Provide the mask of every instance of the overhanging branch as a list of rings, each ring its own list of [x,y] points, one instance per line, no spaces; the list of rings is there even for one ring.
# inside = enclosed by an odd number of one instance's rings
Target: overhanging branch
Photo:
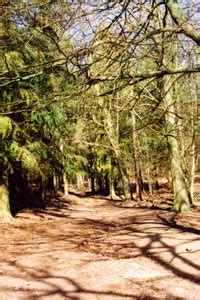
[[[198,45],[200,45],[200,29],[196,27],[194,23],[189,21],[177,1],[173,0],[166,0],[166,6],[174,22],[181,28],[182,28],[184,34],[190,38]]]

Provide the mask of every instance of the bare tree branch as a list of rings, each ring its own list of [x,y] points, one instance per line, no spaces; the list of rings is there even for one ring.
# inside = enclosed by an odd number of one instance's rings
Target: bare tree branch
[[[178,1],[174,0],[166,0],[166,5],[169,12],[174,22],[183,30],[184,34],[193,40],[198,45],[200,45],[200,29],[196,27],[194,23],[188,21],[188,19],[186,16],[178,3]]]

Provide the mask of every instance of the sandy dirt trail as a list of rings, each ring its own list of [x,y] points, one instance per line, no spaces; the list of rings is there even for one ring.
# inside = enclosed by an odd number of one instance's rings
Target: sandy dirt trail
[[[178,228],[174,228],[163,222],[162,215],[166,212],[158,210],[127,208],[120,208],[105,199],[80,197],[70,195],[72,205],[63,200],[53,199],[46,212],[38,211],[34,214],[20,213],[12,224],[0,224],[1,243],[0,248],[0,300],[21,299],[81,299],[88,300],[99,299],[103,300],[118,299],[200,299],[200,238],[198,230],[194,233]]]

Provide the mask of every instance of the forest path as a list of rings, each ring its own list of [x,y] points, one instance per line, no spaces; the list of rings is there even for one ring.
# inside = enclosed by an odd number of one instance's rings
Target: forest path
[[[38,210],[34,214],[27,211],[20,213],[12,224],[1,223],[0,228],[1,239],[0,250],[0,300],[21,299],[80,299],[89,300],[98,299],[102,300],[119,299],[200,299],[200,242],[199,229],[193,232],[187,227],[184,231],[181,226],[176,228],[162,221],[167,211],[132,208],[119,208],[111,201],[95,197],[88,197],[81,195],[70,195],[68,199],[51,199],[46,212]]]

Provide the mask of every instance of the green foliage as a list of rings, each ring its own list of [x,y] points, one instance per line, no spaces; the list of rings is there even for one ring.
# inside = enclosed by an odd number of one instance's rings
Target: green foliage
[[[23,58],[21,53],[16,51],[11,51],[6,53],[5,54],[6,61],[7,63],[9,68],[14,69],[16,67],[23,67],[25,65],[24,62]]]
[[[38,174],[40,169],[39,165],[39,161],[38,157],[37,157],[26,148],[24,147],[22,147],[21,160],[22,164],[22,168],[26,170],[30,173]]]
[[[16,141],[13,141],[7,150],[7,152],[9,156],[11,161],[15,164],[16,162],[20,162],[23,170],[26,171],[31,174],[38,174],[40,169],[39,165],[39,161],[38,157],[37,157],[24,146],[20,146]]]
[[[3,139],[8,138],[11,134],[13,130],[13,125],[12,121],[9,117],[5,117],[4,115],[4,117],[0,116],[0,137]]]
[[[4,58],[1,71],[5,72],[5,81],[10,83],[0,90],[0,130],[1,146],[0,151],[1,161],[5,168],[10,173],[21,170],[23,178],[27,178],[28,173],[31,179],[38,175],[44,179],[55,174],[61,174],[67,170],[67,174],[70,176],[74,175],[77,169],[76,165],[71,158],[71,163],[66,163],[68,154],[60,152],[60,146],[61,140],[66,136],[65,129],[67,122],[65,107],[61,104],[51,104],[55,97],[54,93],[59,93],[68,89],[69,85],[65,66],[55,67],[49,68],[48,60],[56,59],[61,56],[54,42],[55,36],[52,30],[47,31],[46,25],[39,22],[39,18],[36,28],[21,27],[17,25],[17,19],[23,20],[25,24],[30,25],[31,19],[31,12],[30,15],[24,10],[24,14],[20,12],[9,20],[10,40],[5,40],[3,51]],[[12,78],[30,77],[29,80],[19,80],[13,83]],[[61,47],[67,46],[67,35],[60,44]],[[38,11],[37,18],[43,14],[42,8]],[[36,73],[41,73],[41,76],[31,77]],[[5,115],[1,117],[1,112]],[[63,87],[61,83],[65,83]]]
[[[12,159],[13,161],[17,162],[21,161],[22,155],[22,147],[20,147],[18,143],[14,141],[13,141],[7,150],[8,150],[9,155]]]
[[[39,58],[39,54],[37,50],[33,49],[34,48],[29,45],[27,43],[24,47],[23,52],[23,57],[24,61],[28,64],[38,60]]]

